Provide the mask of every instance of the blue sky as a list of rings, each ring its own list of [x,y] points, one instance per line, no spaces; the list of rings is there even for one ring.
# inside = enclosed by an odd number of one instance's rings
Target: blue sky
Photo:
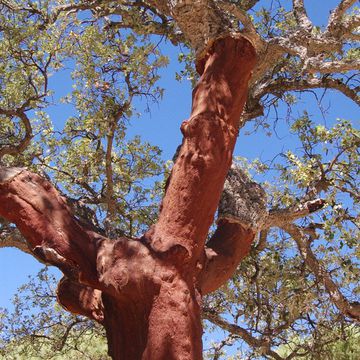
[[[161,71],[162,78],[160,84],[166,89],[163,100],[158,104],[153,105],[150,113],[143,113],[141,117],[133,120],[128,131],[130,135],[140,134],[144,140],[147,140],[163,149],[163,156],[165,160],[171,158],[176,148],[181,142],[180,123],[189,116],[191,101],[191,84],[186,81],[180,83],[175,80],[175,71],[180,69],[176,61],[178,50],[171,45],[163,43],[162,48],[164,54],[170,56],[171,61],[168,67]],[[15,249],[0,249],[0,268],[1,280],[0,307],[7,307],[11,306],[10,300],[18,287],[27,281],[28,275],[37,273],[42,266],[34,258]],[[263,160],[270,159],[284,148],[292,145],[293,137],[289,134],[286,122],[280,120],[277,129],[277,136],[267,137],[263,131],[246,137],[245,132],[251,130],[253,125],[249,124],[241,131],[236,148],[235,154],[253,159],[259,157]],[[323,102],[324,108],[328,108],[326,116],[322,114],[312,96],[303,95],[299,103],[293,111],[293,116],[301,115],[304,109],[319,123],[330,125],[338,117],[355,121],[359,120],[359,111],[355,104],[340,94],[329,91]],[[334,0],[305,0],[310,18],[319,26],[324,24],[331,10],[338,2]],[[68,93],[72,88],[66,76],[56,75],[51,80],[52,85],[55,89],[57,97]],[[51,108],[51,117],[59,127],[70,114],[70,109],[61,106]],[[286,109],[282,108],[279,113],[285,113]],[[274,114],[270,114],[270,118],[274,117]],[[265,4],[271,1],[264,1]]]

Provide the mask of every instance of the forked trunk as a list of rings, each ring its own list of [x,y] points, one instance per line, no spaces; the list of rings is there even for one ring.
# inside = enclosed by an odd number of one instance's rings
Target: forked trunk
[[[34,253],[44,261],[59,267],[67,276],[59,283],[58,294],[59,302],[69,311],[82,314],[102,323],[105,327],[109,344],[109,354],[116,360],[197,360],[202,358],[201,295],[216,289],[231,276],[241,258],[246,255],[254,235],[252,231],[224,220],[219,223],[219,229],[212,238],[206,251],[205,242],[217,208],[225,179],[229,169],[238,132],[239,120],[247,95],[247,86],[255,60],[255,52],[251,44],[243,38],[226,37],[215,41],[201,61],[196,65],[201,77],[193,93],[192,113],[189,119],[182,124],[183,144],[169,180],[157,223],[140,239],[134,240],[123,238],[115,240],[107,239],[95,233],[74,217],[65,201],[48,181],[23,169],[0,169],[0,215],[17,225]]]
[[[115,359],[169,360],[174,359],[193,360],[202,359],[201,324],[200,306],[203,277],[206,273],[199,276],[204,265],[204,247],[209,228],[219,201],[225,178],[231,164],[232,155],[238,132],[239,120],[247,94],[247,85],[255,59],[254,49],[245,39],[224,38],[215,42],[202,61],[196,65],[201,77],[193,93],[192,113],[189,119],[183,123],[181,128],[184,135],[183,143],[169,180],[158,222],[141,238],[158,259],[167,259],[162,265],[169,270],[169,275],[161,279],[158,292],[152,297],[148,298],[135,297],[133,304],[115,306],[119,322],[108,324],[105,317],[105,324],[112,354]],[[236,249],[231,250],[237,254],[235,267],[231,262],[235,260],[228,255],[228,266],[234,271],[239,260],[248,250],[253,237],[253,232],[242,229],[240,225],[229,225],[229,231],[224,233],[231,241],[228,248],[236,244],[245,246],[241,253]],[[219,275],[208,271],[217,284]],[[239,236],[233,236],[237,231]],[[158,270],[158,276],[163,272]]]

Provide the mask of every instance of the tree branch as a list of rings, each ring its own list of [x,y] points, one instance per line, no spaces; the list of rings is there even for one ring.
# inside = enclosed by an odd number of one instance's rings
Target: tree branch
[[[195,2],[191,0],[175,0],[171,1],[159,0],[148,0],[147,2],[158,9],[163,13],[172,17],[176,22],[180,29],[195,51],[198,61],[205,55],[207,51],[212,45],[214,41],[225,35],[229,35],[230,22],[219,9],[213,0],[199,0]]]
[[[244,9],[242,10],[247,11],[253,8],[260,0],[242,0],[240,4],[241,9]]]
[[[201,272],[198,277],[199,289],[200,287],[202,295],[215,291],[229,280],[232,276],[241,260],[250,252],[250,248],[255,235],[251,230],[245,228],[239,224],[229,222],[226,220],[219,220],[216,231],[206,245],[205,252],[206,259]]]
[[[293,12],[298,25],[306,32],[311,32],[313,26],[312,23],[308,17],[304,5],[304,1],[302,0],[293,0]]]
[[[330,298],[333,303],[343,315],[351,318],[359,322],[360,320],[360,304],[353,304],[348,301],[341,292],[324,267],[314,254],[311,248],[310,243],[302,229],[293,224],[283,224],[281,227],[293,238],[297,245],[301,255],[305,262],[316,278],[318,282],[322,284],[329,295]]]
[[[184,122],[181,127],[184,138],[178,157],[174,165],[167,189],[163,200],[158,222],[154,226],[145,236],[155,251],[164,252],[176,247],[183,249],[185,254],[200,258],[213,217],[219,202],[224,180],[229,169],[232,159],[232,153],[238,130],[240,115],[242,111],[247,91],[247,85],[255,59],[255,51],[249,42],[243,38],[237,39],[229,37],[217,40],[204,59],[197,64],[198,70],[202,75],[193,93],[192,113],[190,119]]]
[[[37,159],[41,162],[41,165],[52,171],[57,172],[60,174],[64,175],[69,178],[70,181],[80,186],[91,195],[94,204],[104,203],[106,201],[105,197],[101,197],[101,195],[96,192],[88,183],[82,180],[80,180],[69,172],[63,170],[56,167],[50,166],[50,165],[46,163],[40,158],[41,159]]]
[[[257,32],[254,23],[246,12],[246,11],[239,7],[234,4],[230,3],[227,1],[217,1],[217,6],[224,11],[229,13],[237,18],[241,22],[245,29],[241,31],[241,34],[245,36],[253,45],[257,50],[263,47],[263,41],[260,36]]]
[[[72,276],[81,276],[89,281],[97,281],[96,265],[97,243],[104,238],[85,227],[75,218],[65,200],[49,182],[39,176],[24,169],[0,167],[0,215],[10,222],[14,223],[26,239],[32,252],[43,261],[59,267],[65,273]]]
[[[319,210],[323,208],[325,204],[325,201],[321,199],[317,199],[313,200],[307,201],[303,203],[300,202],[294,206],[283,209],[274,210],[270,210],[268,215],[264,223],[263,228],[265,229],[276,226],[277,227],[281,227],[284,225],[291,223],[296,220],[306,216]]]
[[[346,18],[342,21],[341,26],[338,27],[337,31],[340,36],[346,39],[353,41],[359,41],[360,39],[360,34],[358,30],[355,34],[353,31],[357,29],[360,25],[360,15],[354,15]],[[327,33],[328,36],[332,36],[332,33]]]
[[[323,88],[327,89],[335,89],[339,91],[359,105],[360,105],[360,97],[358,93],[357,89],[353,89],[339,79],[335,79],[328,76],[324,76],[320,78],[310,77],[302,79],[298,78],[293,79],[279,78],[266,82],[263,84],[258,86],[254,93],[248,101],[256,104],[265,94],[271,93],[280,97],[284,92],[291,91],[303,91],[309,89]]]
[[[232,334],[235,334],[241,337],[246,343],[254,348],[258,348],[262,353],[271,356],[277,360],[284,360],[284,358],[279,355],[271,349],[269,342],[265,339],[260,339],[256,338],[250,334],[247,330],[237,325],[229,323],[216,313],[207,309],[203,309],[203,317],[224,330]]]
[[[199,276],[200,291],[204,294],[214,291],[222,285],[232,276],[241,260],[250,252],[250,248],[256,233],[261,227],[267,215],[266,206],[266,197],[265,192],[258,183],[253,182],[237,165],[232,165],[227,175],[220,201],[218,208],[218,226],[215,232],[206,245],[204,267]]]
[[[341,0],[338,6],[332,11],[328,22],[327,31],[331,33],[335,31],[337,28],[341,27],[341,24],[342,18],[345,13],[357,0]]]
[[[57,295],[58,302],[68,311],[93,319],[100,323],[102,323],[104,319],[103,306],[101,296],[102,292],[101,291],[78,283],[65,277],[63,277],[58,284]]]
[[[2,248],[13,247],[18,249],[25,253],[31,254],[31,252],[25,240],[19,231],[14,227],[7,227],[5,228],[1,228],[0,233],[0,248]]]
[[[25,150],[28,146],[33,136],[31,124],[29,119],[25,113],[21,110],[15,111],[0,109],[0,115],[4,115],[12,117],[19,117],[22,122],[25,129],[25,133],[23,138],[18,145],[10,145],[0,148],[0,160],[5,155],[17,155]]]
[[[353,60],[345,59],[337,61],[323,61],[316,58],[311,58],[307,63],[306,67],[306,71],[310,73],[314,73],[318,72],[321,73],[338,73],[355,70],[360,70],[360,60],[358,59]]]
[[[115,133],[116,125],[116,120],[112,118],[112,122],[110,124],[107,135],[107,144],[105,160],[105,165],[106,181],[107,187],[106,189],[107,207],[106,223],[111,227],[111,224],[114,219],[115,213],[115,207],[114,190],[113,177],[112,160],[112,156],[113,142]],[[108,231],[111,229],[107,229]],[[107,235],[109,236],[109,232]]]
[[[217,3],[219,7],[237,18],[243,25],[248,32],[252,33],[256,33],[256,28],[248,14],[243,10],[234,4],[230,3],[226,1],[219,0]]]
[[[260,252],[264,250],[266,248],[268,233],[268,229],[264,229],[259,232],[259,239],[255,249],[257,251],[255,252]]]
[[[67,325],[64,333],[61,338],[61,340],[57,347],[57,350],[60,351],[64,348],[65,345],[70,333],[74,326],[84,321],[79,318],[76,318],[74,321]]]
[[[235,340],[233,335],[231,333],[227,338],[223,339],[220,343],[213,345],[212,350],[213,348],[213,356],[212,360],[219,360],[222,355],[222,349],[226,346],[232,346]]]
[[[103,1],[95,0],[92,0],[88,1],[82,1],[78,3],[65,4],[61,5],[55,7],[51,15],[51,22],[55,22],[60,14],[64,12],[68,13],[69,14],[78,10],[89,10],[94,9],[103,3],[105,3]]]

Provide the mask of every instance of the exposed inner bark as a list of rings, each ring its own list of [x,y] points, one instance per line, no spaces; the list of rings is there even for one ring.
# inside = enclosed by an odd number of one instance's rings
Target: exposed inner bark
[[[199,286],[203,295],[214,291],[224,284],[234,273],[239,263],[250,251],[251,244],[254,239],[255,233],[250,229],[246,229],[240,224],[236,223],[232,223],[224,219],[219,221],[218,226],[214,234],[206,245],[206,257],[204,270],[199,277]]]
[[[102,291],[83,285],[76,281],[73,281],[65,277],[59,281],[57,292],[58,302],[67,310],[75,314],[79,314],[95,320],[100,323],[103,323],[104,317],[104,306],[102,300]]]
[[[14,177],[14,169],[9,169],[6,173],[4,168],[0,180],[0,215],[17,225],[22,234],[26,239],[33,253],[43,261],[55,265],[69,275],[75,272],[87,280],[96,279],[96,242],[101,236],[87,229],[74,218],[69,207],[54,187],[46,180],[37,175],[24,170],[20,171]]]
[[[238,132],[239,120],[247,94],[247,83],[250,78],[252,69],[255,63],[255,53],[250,43],[244,39],[225,38],[217,41],[209,51],[198,68],[203,74],[193,92],[192,114],[189,120],[183,122],[181,129],[184,135],[183,143],[173,170],[167,191],[163,201],[158,223],[145,235],[154,250],[165,252],[176,246],[182,247],[186,252],[187,257],[197,261],[201,253],[219,201],[225,178],[231,164],[233,150]]]
[[[161,208],[158,222],[139,241],[123,238],[111,240],[93,232],[75,218],[66,202],[48,181],[26,170],[0,169],[0,215],[17,225],[33,252],[44,261],[60,268],[67,276],[59,283],[58,300],[67,310],[93,318],[105,326],[109,345],[109,353],[113,358],[126,360],[147,359],[169,360],[174,359],[195,360],[202,359],[201,294],[214,290],[230,277],[239,261],[247,253],[254,234],[252,229],[246,230],[242,224],[232,224],[225,220],[221,220],[217,231],[208,245],[207,255],[216,253],[216,257],[206,258],[205,241],[219,201],[225,178],[230,166],[238,129],[239,120],[247,94],[247,86],[255,60],[255,53],[251,44],[245,39],[234,39],[229,37],[216,41],[201,63],[197,64],[202,76],[194,91],[191,118],[183,123],[181,129],[184,135],[183,144],[173,170]]]

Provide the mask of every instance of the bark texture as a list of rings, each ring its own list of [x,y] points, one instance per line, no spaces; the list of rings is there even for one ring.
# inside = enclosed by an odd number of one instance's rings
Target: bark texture
[[[198,259],[203,249],[208,231],[214,217],[215,211],[218,205],[226,176],[231,164],[233,150],[238,132],[239,120],[246,99],[247,87],[255,61],[255,52],[251,44],[245,39],[226,38],[217,41],[209,51],[197,69],[203,74],[193,92],[193,100],[191,118],[183,122],[181,129],[184,137],[182,146],[172,172],[167,192],[163,200],[158,222],[145,236],[154,250],[164,252],[177,248],[184,253],[185,258],[194,260]]]
[[[206,245],[206,256],[204,270],[199,277],[199,286],[203,295],[207,294],[214,291],[224,284],[234,273],[241,260],[250,252],[250,248],[255,236],[253,230],[244,228],[241,224],[229,222],[228,220],[224,219],[219,221],[218,226],[214,234]]]
[[[96,233],[76,218],[65,200],[49,181],[24,169],[0,169],[0,216],[15,224],[27,241],[32,252],[43,261],[59,267],[65,275],[58,288],[58,300],[69,311],[85,315],[103,324],[107,333],[110,355],[115,359],[197,360],[202,358],[201,295],[215,290],[231,276],[241,258],[245,256],[254,237],[254,229],[241,223],[232,223],[224,219],[219,222],[218,229],[206,247],[205,242],[218,205],[225,178],[229,170],[238,130],[239,120],[247,94],[247,86],[255,60],[255,52],[251,44],[243,38],[236,39],[228,37],[216,41],[198,66],[202,77],[194,90],[191,116],[181,127],[184,137],[182,146],[168,183],[168,187],[162,203],[158,222],[141,238],[136,240],[124,238],[111,240]]]
[[[244,228],[251,229],[260,229],[262,226],[268,214],[266,209],[267,199],[264,189],[258,184],[252,181],[243,170],[236,166],[232,166],[227,176],[219,205],[219,219],[226,219],[230,222],[240,223]]]

